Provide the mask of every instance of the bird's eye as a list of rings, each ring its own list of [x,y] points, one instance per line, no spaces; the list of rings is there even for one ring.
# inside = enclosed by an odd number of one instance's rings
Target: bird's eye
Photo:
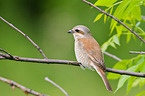
[[[77,29],[74,31],[78,32],[81,31]]]

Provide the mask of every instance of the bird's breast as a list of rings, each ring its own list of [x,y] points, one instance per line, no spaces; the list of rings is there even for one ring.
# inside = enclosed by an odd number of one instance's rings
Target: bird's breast
[[[82,43],[81,43],[77,40],[75,40],[75,53],[77,61],[80,62],[83,66],[87,68],[92,69],[90,65],[91,61],[85,49],[84,48]]]

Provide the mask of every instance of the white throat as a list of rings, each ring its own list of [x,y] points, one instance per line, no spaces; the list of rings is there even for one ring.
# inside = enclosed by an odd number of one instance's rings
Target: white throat
[[[73,35],[75,39],[80,39],[86,37],[82,34],[78,33],[74,33]]]

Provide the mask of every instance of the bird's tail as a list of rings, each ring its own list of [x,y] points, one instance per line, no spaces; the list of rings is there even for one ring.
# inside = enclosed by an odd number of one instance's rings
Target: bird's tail
[[[93,66],[97,72],[101,77],[108,91],[112,91],[112,89],[106,76],[104,71],[100,68],[97,66],[96,67],[93,63]]]

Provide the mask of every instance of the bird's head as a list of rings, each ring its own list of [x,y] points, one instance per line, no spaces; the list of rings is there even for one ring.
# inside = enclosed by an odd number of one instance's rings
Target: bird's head
[[[71,30],[68,31],[68,33],[72,33],[73,34],[75,39],[85,38],[90,37],[92,36],[89,29],[87,27],[83,25],[78,25],[76,26]]]

